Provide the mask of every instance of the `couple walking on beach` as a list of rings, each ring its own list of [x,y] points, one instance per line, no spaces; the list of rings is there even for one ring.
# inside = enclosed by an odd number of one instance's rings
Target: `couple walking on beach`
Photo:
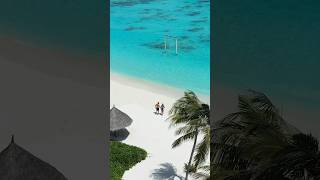
[[[155,106],[156,112],[154,113],[158,114],[163,115],[165,106],[163,105],[165,104],[161,104],[161,107],[159,102],[157,102]],[[161,113],[159,113],[159,108],[161,111]]]

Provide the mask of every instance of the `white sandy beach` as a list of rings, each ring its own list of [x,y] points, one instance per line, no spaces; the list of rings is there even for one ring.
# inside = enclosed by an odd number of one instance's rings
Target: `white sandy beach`
[[[162,177],[156,178],[151,174],[162,168],[161,164],[166,164],[176,168],[177,175],[184,177],[185,173],[183,171],[184,163],[188,162],[192,146],[192,141],[174,149],[171,148],[172,142],[178,137],[174,135],[175,128],[169,128],[169,121],[167,119],[168,111],[177,99],[183,96],[183,91],[172,89],[158,85],[140,81],[112,73],[110,81],[110,106],[114,105],[119,109],[128,114],[133,120],[132,125],[127,128],[130,133],[127,139],[122,142],[143,148],[148,152],[147,158],[126,172],[123,177],[124,180],[133,180],[168,179],[169,175],[174,175],[173,171],[163,174]],[[165,115],[163,116],[154,114],[154,104],[158,101],[165,104]],[[200,99],[208,103],[209,99]],[[177,176],[173,179],[179,179]]]

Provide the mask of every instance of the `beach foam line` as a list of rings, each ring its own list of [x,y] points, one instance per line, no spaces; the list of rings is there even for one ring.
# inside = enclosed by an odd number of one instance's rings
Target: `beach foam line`
[[[176,99],[176,100],[184,96],[184,92],[188,90],[187,89],[185,90],[170,86],[160,83],[158,83],[143,79],[130,76],[115,72],[111,70],[110,75],[110,82],[111,82],[118,83],[137,89],[143,89],[153,93],[163,95]],[[201,101],[205,103],[210,104],[210,96],[199,94],[195,92],[198,97]],[[112,90],[111,84],[113,83],[111,83],[110,87]]]

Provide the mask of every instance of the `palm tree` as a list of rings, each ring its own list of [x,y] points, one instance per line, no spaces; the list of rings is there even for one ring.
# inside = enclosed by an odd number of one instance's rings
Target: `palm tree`
[[[291,142],[280,151],[278,153],[269,163],[266,163],[266,167],[263,168],[260,172],[256,174],[254,178],[257,179],[266,180],[270,178],[270,174],[274,174],[285,177],[289,179],[306,179],[304,180],[313,179],[320,179],[320,160],[319,143],[317,139],[310,134],[299,133],[292,136],[291,138]]]
[[[265,180],[269,179],[290,180],[302,180],[302,177],[315,178],[320,178],[320,159],[318,147],[318,142],[314,137],[300,133],[297,129],[285,122],[278,110],[272,103],[267,96],[262,93],[252,91],[245,95],[240,95],[238,105],[239,111],[229,115],[217,123],[212,146],[212,171],[211,176],[218,180]]]
[[[177,147],[182,143],[189,140],[193,140],[193,145],[189,160],[185,167],[186,171],[186,175],[185,179],[188,180],[188,175],[192,168],[192,161],[196,167],[197,166],[204,162],[209,152],[210,146],[210,121],[209,119],[210,109],[209,105],[202,103],[195,94],[195,93],[191,91],[187,91],[182,98],[178,99],[174,104],[172,108],[169,112],[171,123],[170,127],[182,125],[175,132],[176,135],[181,136],[173,142],[172,147],[173,148]],[[203,135],[201,142],[197,145],[198,138],[199,134]],[[195,157],[193,161],[193,156]]]
[[[206,164],[207,165],[198,166],[193,173],[192,171],[191,174],[195,179],[207,180],[210,180],[210,165]]]

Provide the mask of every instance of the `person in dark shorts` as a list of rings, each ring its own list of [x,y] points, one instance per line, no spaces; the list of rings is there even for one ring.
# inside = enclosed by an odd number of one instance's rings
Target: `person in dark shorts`
[[[164,106],[163,102],[162,105],[160,107],[161,111],[161,115],[163,115],[165,106]]]
[[[159,111],[160,105],[158,101],[155,106],[156,112],[156,114],[159,114]]]

